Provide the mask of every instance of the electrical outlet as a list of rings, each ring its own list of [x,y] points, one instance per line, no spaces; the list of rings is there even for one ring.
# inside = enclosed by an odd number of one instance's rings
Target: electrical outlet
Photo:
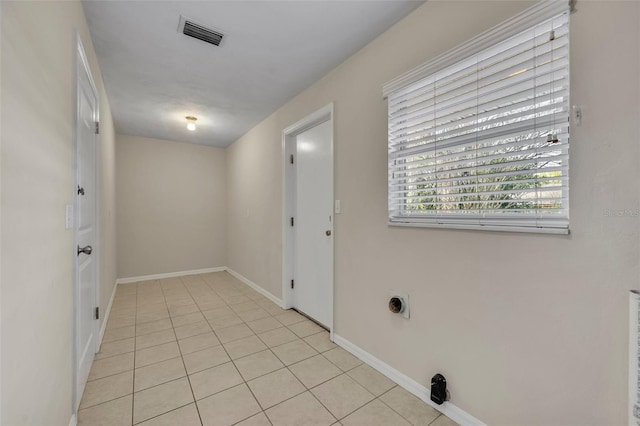
[[[582,111],[581,107],[577,105],[573,105],[573,108],[572,106],[574,120],[576,125],[579,126],[582,124]]]

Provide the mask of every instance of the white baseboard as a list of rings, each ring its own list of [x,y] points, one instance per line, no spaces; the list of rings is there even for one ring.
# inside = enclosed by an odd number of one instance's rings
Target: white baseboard
[[[226,268],[227,272],[262,295],[269,299],[280,307],[284,309],[284,301],[281,299],[275,296],[263,288],[242,275],[235,271],[229,268]]]
[[[117,279],[116,284],[126,284],[144,281],[153,280],[208,273],[226,271],[239,280],[267,298],[279,306],[284,308],[284,304],[283,300],[275,296],[257,284],[253,282],[239,273],[225,266],[221,267],[218,267],[176,272],[150,275]],[[101,339],[104,332],[102,329],[100,337]],[[110,312],[111,303],[108,308]]]
[[[110,300],[106,309],[103,315],[103,319],[101,327],[99,334],[99,344],[101,345],[106,329],[106,327],[110,314],[117,289],[118,285],[117,280],[113,287],[112,296],[111,294]]]
[[[352,343],[339,335],[334,334],[334,342],[361,360],[405,389],[457,423],[464,426],[468,425],[473,426],[486,426],[483,422],[451,403],[447,401],[440,405],[433,403],[430,399],[430,390],[424,386]]]
[[[202,274],[206,273],[219,272],[227,270],[228,269],[224,266],[220,267],[217,267],[175,272],[142,276],[125,278],[117,278],[117,284],[125,284],[143,281],[178,277],[182,276]]]
[[[69,424],[69,426],[77,426],[77,418],[76,414],[72,414]]]

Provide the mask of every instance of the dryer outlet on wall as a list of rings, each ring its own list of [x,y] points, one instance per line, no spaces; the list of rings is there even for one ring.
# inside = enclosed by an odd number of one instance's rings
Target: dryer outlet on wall
[[[388,303],[389,309],[392,313],[397,314],[407,319],[410,319],[409,298],[408,293],[398,291],[394,290],[389,290],[389,296]]]

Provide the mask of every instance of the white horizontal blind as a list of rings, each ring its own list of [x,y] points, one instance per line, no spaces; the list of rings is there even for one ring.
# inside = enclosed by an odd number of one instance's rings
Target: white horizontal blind
[[[552,229],[564,232],[568,229],[569,101],[569,33],[567,12],[547,20],[388,94],[389,202],[389,219],[392,224],[436,224],[468,227]]]

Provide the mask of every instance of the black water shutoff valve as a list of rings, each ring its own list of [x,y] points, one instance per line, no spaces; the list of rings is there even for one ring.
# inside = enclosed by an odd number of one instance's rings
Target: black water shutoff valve
[[[440,374],[433,375],[431,382],[431,400],[440,406],[446,400],[447,396],[446,384],[446,380],[444,376]]]

